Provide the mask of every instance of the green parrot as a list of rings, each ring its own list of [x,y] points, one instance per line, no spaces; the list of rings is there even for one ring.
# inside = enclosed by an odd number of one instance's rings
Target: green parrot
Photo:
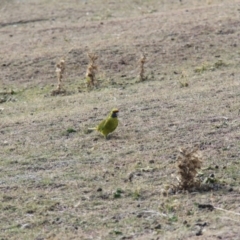
[[[107,140],[108,134],[112,133],[117,127],[118,125],[118,119],[117,117],[119,110],[115,108],[113,108],[107,117],[107,118],[102,121],[99,125],[94,128],[87,128],[90,130],[98,130],[96,131],[100,132]]]

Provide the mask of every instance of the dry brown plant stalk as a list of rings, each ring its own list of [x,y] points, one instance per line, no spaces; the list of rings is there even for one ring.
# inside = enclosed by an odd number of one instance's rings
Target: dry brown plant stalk
[[[180,153],[177,159],[178,161],[178,169],[179,167],[178,174],[180,175],[179,184],[178,188],[184,190],[189,190],[193,188],[201,186],[200,185],[200,181],[196,180],[197,170],[201,169],[202,163],[202,156],[198,148],[196,147],[197,148],[189,149],[185,148],[180,148],[179,151]]]
[[[180,85],[181,89],[183,87],[188,87],[189,85],[188,80],[187,82],[188,77],[187,73],[184,69],[181,74],[181,79],[183,79],[183,81],[180,81]]]
[[[140,64],[140,70],[139,77],[139,81],[144,81],[146,79],[144,75],[145,69],[144,70],[144,65],[146,61],[146,56],[143,54],[139,62]]]
[[[58,85],[57,90],[61,91],[63,87],[62,81],[64,72],[65,70],[65,61],[63,58],[58,64],[57,62],[56,69],[57,77],[58,81]]]
[[[52,91],[52,95],[60,94],[61,93],[65,93],[65,90],[63,88],[63,83],[62,81],[65,70],[65,60],[63,59],[61,59],[59,63],[56,64],[56,70],[58,83],[57,88],[56,90]]]
[[[88,53],[89,61],[88,67],[86,73],[87,87],[94,87],[96,84],[96,72],[98,68],[97,64],[96,63],[97,58],[98,60],[98,56],[96,54],[92,53]]]

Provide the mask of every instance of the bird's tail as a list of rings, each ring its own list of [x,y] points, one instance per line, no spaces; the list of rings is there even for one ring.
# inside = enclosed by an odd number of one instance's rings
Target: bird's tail
[[[97,130],[97,128],[95,127],[93,128],[88,128],[88,130]]]

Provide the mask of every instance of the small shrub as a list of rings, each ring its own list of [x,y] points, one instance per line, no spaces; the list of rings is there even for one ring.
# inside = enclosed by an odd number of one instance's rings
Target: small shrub
[[[202,163],[202,157],[200,152],[198,148],[190,149],[186,149],[180,148],[179,151],[180,153],[177,159],[178,161],[178,174],[180,175],[178,188],[183,190],[187,190],[191,189],[195,187],[199,187],[200,185],[200,181],[195,179],[199,168],[200,169],[201,169]]]

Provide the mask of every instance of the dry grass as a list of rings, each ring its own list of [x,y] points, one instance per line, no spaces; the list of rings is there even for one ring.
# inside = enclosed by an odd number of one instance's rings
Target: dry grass
[[[189,82],[187,72],[184,70],[183,69],[181,76],[180,85],[181,89],[183,87],[188,87],[189,86]]]
[[[140,83],[141,82],[145,80],[146,80],[145,72],[144,65],[146,61],[146,56],[143,54],[141,57],[140,61],[139,62],[140,67],[139,78]]]
[[[89,52],[88,54],[89,62],[86,73],[87,86],[88,88],[92,88],[92,87],[96,86],[97,83],[96,78],[96,72],[98,68],[98,67],[96,63],[97,58],[98,60],[98,56],[96,54],[92,53]]]
[[[0,120],[1,129],[0,142],[0,199],[0,227],[2,239],[163,239],[238,239],[239,225],[239,208],[240,186],[239,141],[239,49],[237,40],[239,36],[239,2],[212,0],[210,5],[199,1],[125,1],[109,3],[100,0],[92,2],[40,1],[31,4],[26,0],[17,3],[13,0],[0,7],[1,44],[0,75],[2,89],[14,89],[15,94],[9,96],[11,100],[1,103]],[[86,72],[89,59],[85,55],[86,45],[97,53],[102,76],[101,87],[68,95],[53,97],[49,95],[56,77],[52,74],[56,59],[66,55],[68,89],[76,89]],[[183,163],[181,172],[188,178],[181,177],[183,185],[188,187],[187,179],[197,184],[198,178],[210,188],[171,192],[163,196],[162,191],[176,173],[177,146],[197,145],[204,156],[200,173],[195,177],[196,170]],[[108,142],[97,134],[85,134],[84,129],[99,121],[114,105],[120,109],[119,126]],[[147,69],[154,74],[154,78],[136,84],[135,60],[140,49],[148,54]],[[187,72],[187,81],[191,87],[178,88],[182,69]],[[186,150],[179,160],[190,163],[196,153]],[[193,174],[188,176],[189,168]]]
[[[56,70],[58,85],[57,84],[57,89],[52,91],[52,93],[50,94],[54,95],[52,96],[65,93],[66,91],[63,86],[63,78],[65,70],[65,61],[66,60],[62,59],[56,64]]]
[[[178,167],[179,169],[178,174],[180,175],[178,188],[182,190],[190,190],[200,188],[201,182],[195,178],[202,165],[202,157],[200,152],[198,148],[191,149],[185,148],[180,148],[179,153],[180,151],[180,153],[177,159],[178,163]]]
[[[11,101],[12,97],[11,99],[12,95],[15,93],[12,89],[8,91],[4,91],[0,92],[0,103],[5,103],[3,102]]]

